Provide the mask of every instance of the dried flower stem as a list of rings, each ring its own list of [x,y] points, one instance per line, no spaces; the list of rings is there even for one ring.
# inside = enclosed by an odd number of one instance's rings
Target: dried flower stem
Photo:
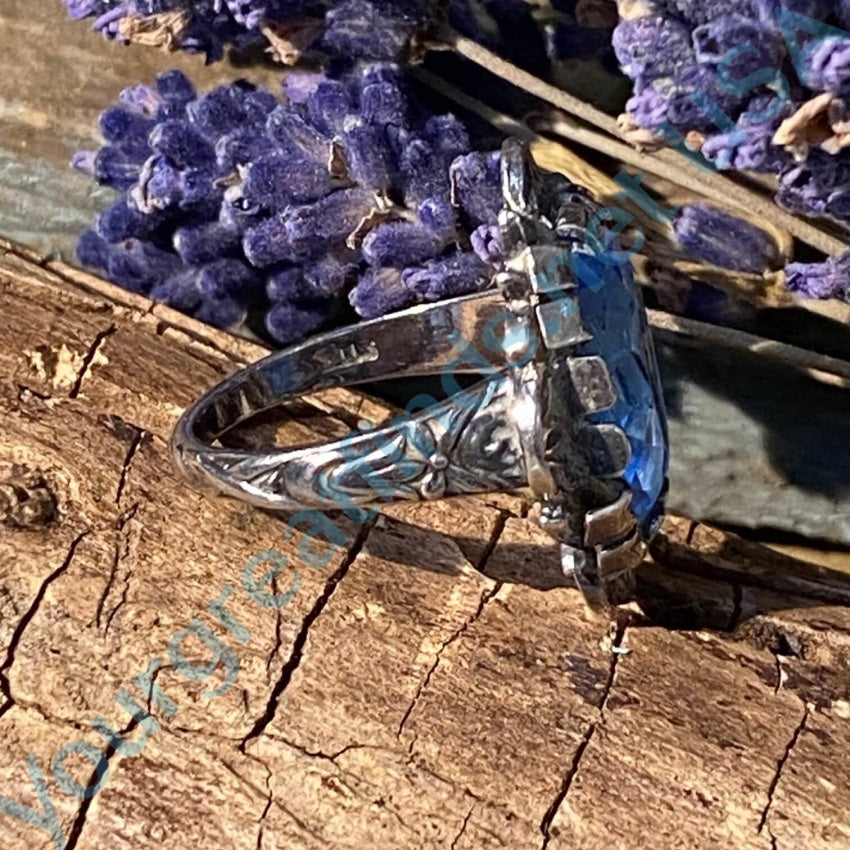
[[[757,193],[716,172],[701,172],[676,151],[667,149],[639,154],[631,147],[617,140],[619,132],[616,120],[602,111],[519,68],[478,44],[458,34],[448,32],[443,34],[447,43],[459,54],[515,86],[592,125],[599,130],[566,123],[558,130],[571,140],[593,147],[684,187],[700,193],[711,200],[724,206],[769,217],[804,242],[828,255],[842,254],[850,247],[847,242],[780,208]],[[597,131],[602,129],[610,138]]]
[[[696,344],[709,343],[748,352],[798,368],[817,380],[836,386],[850,387],[850,362],[777,341],[763,338],[740,330],[714,325],[685,318],[657,310],[647,310],[649,321],[657,336],[673,335],[680,339],[691,340]]]

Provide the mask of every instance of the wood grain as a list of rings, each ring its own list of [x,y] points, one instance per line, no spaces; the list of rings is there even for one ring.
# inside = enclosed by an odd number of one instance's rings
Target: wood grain
[[[282,517],[193,493],[175,476],[165,441],[181,409],[209,384],[263,352],[67,267],[4,244],[0,267],[0,365],[0,796],[39,808],[24,760],[32,752],[44,773],[69,848],[326,848],[512,848],[844,848],[850,836],[848,765],[850,757],[850,614],[820,568],[686,520],[670,519],[640,579],[642,608],[623,611],[615,622],[588,614],[577,592],[562,585],[555,552],[516,499],[501,497],[393,507],[364,529],[339,514],[332,518],[346,538],[321,570],[306,568],[297,555],[306,527],[290,535]],[[77,739],[107,749],[89,722],[99,714],[118,731],[132,724],[114,698],[125,687],[162,725],[135,757],[112,753],[106,785],[92,800],[78,801],[60,788],[50,764],[62,746]],[[229,647],[240,665],[235,684],[220,696],[205,695],[225,682],[222,664],[201,681],[190,680],[169,661],[168,643],[197,616]],[[342,390],[310,400],[313,416],[279,425],[284,439],[344,432],[343,419],[359,411],[379,418],[381,404]],[[240,587],[242,571],[253,554],[275,548],[291,560],[270,589],[280,594],[300,574],[299,592],[280,610],[255,605]],[[0,845],[11,850],[54,847],[48,833],[0,811]],[[131,682],[155,658],[164,659],[154,681],[179,707],[171,718]],[[251,635],[242,643],[204,611],[229,583],[235,588],[227,607]],[[91,778],[92,764],[71,754],[65,767],[83,785]],[[182,646],[200,668],[211,658],[203,644],[189,639]]]

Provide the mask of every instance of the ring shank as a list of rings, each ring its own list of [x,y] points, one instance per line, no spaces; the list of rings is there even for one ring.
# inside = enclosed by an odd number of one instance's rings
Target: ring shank
[[[525,472],[515,430],[507,426],[510,380],[497,372],[505,365],[499,351],[488,352],[480,343],[485,328],[506,314],[504,303],[497,293],[490,292],[423,306],[319,336],[276,353],[244,369],[213,388],[183,414],[172,437],[172,451],[184,474],[199,488],[235,496],[258,506],[278,510],[296,510],[304,507],[335,508],[386,501],[443,497],[455,494],[516,489],[525,485]],[[324,446],[296,449],[240,450],[214,444],[223,433],[259,413],[310,392],[385,378],[435,374],[442,372],[478,373],[487,378],[459,395],[413,414],[401,414],[392,424],[373,432],[358,433]],[[471,452],[468,462],[451,464],[450,459]]]

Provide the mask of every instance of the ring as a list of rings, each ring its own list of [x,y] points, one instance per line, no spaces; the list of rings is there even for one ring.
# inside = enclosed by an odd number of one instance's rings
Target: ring
[[[505,256],[487,291],[413,308],[323,334],[274,353],[219,383],[183,413],[172,437],[172,452],[181,471],[195,487],[235,497],[266,509],[297,511],[305,508],[359,510],[389,501],[438,499],[465,494],[529,490],[539,505],[538,522],[560,545],[562,566],[594,608],[602,608],[632,598],[635,572],[661,519],[667,483],[668,439],[658,369],[644,310],[632,276],[627,252],[615,249],[611,231],[600,238],[595,231],[611,217],[565,177],[538,169],[523,142],[510,138],[501,147],[502,205],[499,222]],[[309,448],[233,449],[218,443],[221,434],[253,416],[311,391],[384,379],[439,374],[447,399],[418,395],[403,414],[375,428],[369,422],[345,439]],[[479,374],[480,380],[462,389],[457,375]]]

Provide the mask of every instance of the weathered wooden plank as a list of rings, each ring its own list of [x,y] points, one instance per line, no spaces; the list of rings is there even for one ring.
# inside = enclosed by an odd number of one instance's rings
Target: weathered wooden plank
[[[555,551],[513,497],[395,506],[366,529],[339,515],[331,517],[346,538],[320,570],[299,561],[303,530],[289,535],[283,518],[192,492],[175,476],[165,443],[181,407],[213,381],[253,355],[249,342],[232,340],[180,317],[177,328],[143,304],[113,303],[109,285],[90,283],[76,296],[73,282],[9,252],[0,261],[3,299],[14,320],[0,327],[0,617],[0,795],[38,809],[40,804],[23,760],[31,751],[38,760],[71,849],[179,847],[202,842],[226,848],[396,848],[713,847],[839,847],[847,832],[850,614],[803,580],[788,582],[798,560],[671,518],[657,552],[662,563],[641,572],[642,604],[657,620],[627,610],[616,623],[588,614],[577,592],[562,585]],[[107,785],[89,802],[64,794],[50,765],[61,746],[76,739],[106,747],[89,722],[98,714],[120,731],[130,719],[114,698],[125,687],[162,724],[138,756],[111,755]],[[226,682],[222,663],[201,680],[189,680],[168,657],[169,642],[197,616],[229,647],[240,668],[231,688],[219,696],[206,695]],[[382,404],[339,390],[315,400],[312,417],[274,426],[283,440],[345,433],[346,423],[320,418],[330,411],[381,418]],[[269,590],[282,594],[300,574],[299,592],[279,611],[253,603],[239,585],[246,561],[263,549],[277,549],[291,560]],[[11,850],[54,846],[46,832],[0,811],[0,840]],[[172,718],[132,683],[153,657],[165,661],[154,681],[179,706]],[[204,610],[229,583],[236,588],[227,607],[249,633],[243,644]],[[664,615],[687,627],[739,625],[736,635],[665,629]],[[211,658],[203,643],[187,638],[182,649],[200,668]],[[83,784],[91,777],[91,763],[70,754],[67,771]],[[770,564],[786,577],[771,585]]]

